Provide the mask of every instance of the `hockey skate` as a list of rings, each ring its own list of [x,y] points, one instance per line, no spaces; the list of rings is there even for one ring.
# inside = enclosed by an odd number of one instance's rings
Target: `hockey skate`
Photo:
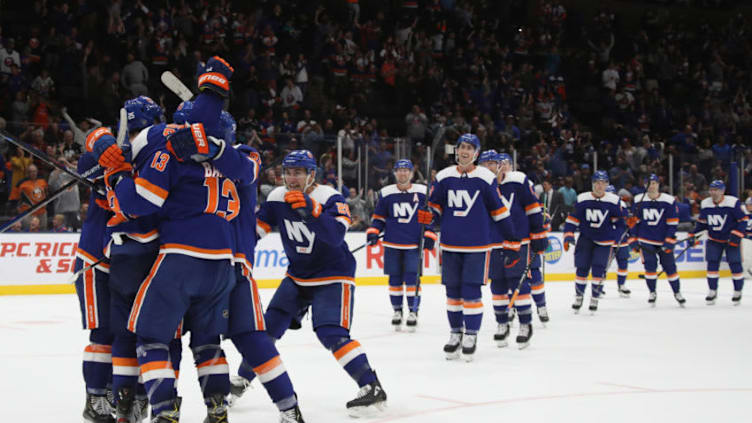
[[[352,417],[363,417],[375,414],[376,413],[385,409],[386,405],[387,396],[380,384],[377,378],[375,381],[360,388],[357,397],[346,404],[348,414]]]
[[[228,405],[223,394],[217,392],[204,400],[207,402],[207,415],[203,422],[204,423],[227,423],[228,419]]]
[[[497,327],[497,332],[495,333],[493,338],[496,343],[497,347],[502,348],[508,345],[507,339],[510,332],[508,323],[499,323]]]
[[[464,334],[462,341],[462,356],[464,361],[469,362],[473,361],[474,354],[476,349],[477,338],[477,334]]]
[[[732,298],[732,302],[734,306],[736,306],[740,305],[742,296],[742,291],[740,290],[736,291],[734,291]]]
[[[304,421],[298,405],[290,409],[280,412],[280,418],[279,423],[304,423]]]
[[[626,288],[625,284],[623,284],[618,286],[618,290],[620,297],[627,298],[629,298],[631,293],[631,290],[627,289],[629,288]]]
[[[459,358],[460,350],[460,346],[462,339],[462,333],[458,332],[451,332],[449,340],[445,345],[444,350],[447,360],[454,360]]]
[[[655,292],[650,292],[649,295],[648,302],[651,307],[655,307],[657,297],[657,293]]]
[[[135,403],[135,397],[132,390],[126,386],[119,389],[117,405],[115,409],[115,418],[117,423],[136,423],[141,420],[136,416]],[[139,416],[141,419],[146,416]]]
[[[228,400],[228,405],[231,406],[251,387],[251,381],[241,376],[233,376],[230,381],[230,396]]]
[[[395,310],[393,315],[392,318],[391,323],[395,331],[401,331],[401,327],[403,314],[402,310]]]
[[[406,330],[409,332],[414,332],[416,331],[417,323],[417,313],[415,312],[410,312],[406,320]]]
[[[112,406],[106,395],[95,395],[87,393],[86,398],[86,404],[83,413],[83,417],[86,422],[99,423],[114,423],[115,421],[112,415]]]
[[[599,299],[595,297],[591,297],[590,303],[589,306],[589,311],[593,314],[597,311],[598,307],[598,303]]]
[[[167,409],[163,410],[152,419],[150,423],[178,423],[180,418],[180,409],[182,398],[178,397],[173,400],[171,405]]]
[[[546,306],[542,306],[537,308],[537,313],[539,317],[539,319],[544,325],[545,327],[545,323],[549,322],[549,315]]]
[[[581,308],[583,304],[584,298],[582,295],[577,295],[573,304],[572,305],[573,311],[574,309],[575,314],[578,314],[580,309]]]
[[[526,348],[529,344],[530,339],[533,335],[533,331],[532,324],[528,323],[529,324],[520,324],[520,327],[516,341],[518,345],[518,349],[522,350],[522,349]]]
[[[710,289],[705,299],[707,305],[714,305],[717,297],[717,292],[718,291]]]
[[[676,292],[675,294],[674,292],[674,297],[680,306],[680,307],[684,308],[685,306],[686,300],[682,295],[680,292]]]
[[[507,312],[508,314],[508,321],[511,327],[512,326],[513,326],[515,320],[516,314],[516,308],[514,307],[509,307]]]

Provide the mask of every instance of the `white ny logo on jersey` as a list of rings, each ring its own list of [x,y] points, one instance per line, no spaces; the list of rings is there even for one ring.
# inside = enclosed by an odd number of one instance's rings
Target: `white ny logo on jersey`
[[[594,228],[600,228],[603,224],[610,211],[608,210],[604,211],[600,209],[589,209],[589,208],[585,210],[586,214],[586,221],[590,222],[590,226]]]
[[[511,211],[512,205],[514,201],[515,193],[514,194],[513,192],[508,201],[504,195],[500,195],[500,198],[505,208],[511,213]]]
[[[463,209],[453,211],[453,215],[457,217],[466,217],[473,206],[479,195],[479,191],[476,190],[473,196],[471,197],[467,190],[448,190],[448,207],[451,208]]]
[[[707,221],[712,230],[717,231],[721,231],[725,225],[728,215],[708,215]]]
[[[398,218],[398,223],[409,223],[412,219],[418,207],[417,201],[413,206],[409,203],[403,202],[401,203],[393,203],[393,215]]]
[[[653,226],[657,226],[660,221],[665,211],[665,209],[660,210],[651,208],[643,209],[643,218],[647,223],[648,225]]]
[[[296,246],[297,253],[302,254],[310,254],[315,240],[315,234],[308,229],[302,221],[291,221],[284,219],[285,228],[288,238],[298,243],[307,243],[307,246]]]

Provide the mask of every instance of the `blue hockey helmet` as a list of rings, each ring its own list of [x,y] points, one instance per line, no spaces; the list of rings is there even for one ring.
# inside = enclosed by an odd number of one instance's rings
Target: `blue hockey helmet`
[[[481,152],[478,159],[478,164],[491,161],[498,161],[498,157],[499,153],[496,152],[497,151],[492,149]]]
[[[654,173],[651,173],[648,178],[648,181],[649,183],[654,181],[660,183],[660,179],[658,175]]]
[[[475,135],[470,133],[462,134],[458,139],[456,143],[456,147],[460,147],[459,146],[462,142],[470,144],[474,147],[476,151],[480,151],[481,145],[480,147],[480,142],[479,138]]]
[[[726,185],[725,187],[725,183],[721,180],[714,180],[710,183],[709,188],[714,189],[719,189],[725,191]]]
[[[180,103],[177,108],[173,115],[173,122],[177,124],[182,124],[187,122],[188,116],[190,112],[193,108],[193,102],[189,100]]]
[[[611,193],[616,193],[616,189],[615,189],[614,185],[609,184],[606,188],[606,190],[604,191]]]
[[[509,154],[505,153],[498,153],[497,156],[497,161],[501,162],[499,163],[506,162],[512,163],[513,161],[512,157]]]
[[[294,150],[286,155],[282,162],[282,167],[285,168],[292,167],[303,168],[309,170],[315,170],[317,167],[315,158],[312,153],[308,150]]]
[[[592,180],[592,182],[601,181],[609,182],[609,177],[607,172],[603,170],[598,170],[593,173]]]
[[[400,159],[395,162],[393,166],[393,170],[402,169],[402,168],[411,170],[415,169],[413,164],[410,160],[406,159]]]
[[[236,136],[237,125],[235,120],[229,112],[223,110],[220,115],[220,120],[219,120],[221,128],[224,134],[223,138],[228,145],[234,145],[236,140]]]
[[[160,106],[147,96],[139,96],[139,97],[132,99],[126,101],[124,105],[127,115],[128,131],[136,131],[153,125],[156,120],[161,117],[163,112]]]

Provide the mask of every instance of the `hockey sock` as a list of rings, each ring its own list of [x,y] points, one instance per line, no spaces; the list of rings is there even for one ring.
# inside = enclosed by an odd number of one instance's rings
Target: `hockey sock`
[[[584,296],[585,291],[587,283],[588,269],[580,269],[576,269],[575,286],[575,290],[576,296]]]
[[[175,375],[175,381],[174,388],[177,396],[177,388],[179,376],[180,367],[182,358],[182,338],[176,338],[171,341],[169,345],[169,352],[170,360],[172,364]]]
[[[136,338],[135,334],[126,331],[122,331],[123,333],[115,336],[112,346],[112,389],[115,394],[116,402],[118,398],[117,394],[122,387],[129,387],[134,393],[138,384],[139,366],[136,356]]]
[[[244,377],[250,371],[251,375],[257,376],[271,399],[280,410],[286,410],[294,407],[298,402],[291,381],[272,339],[263,331],[243,332],[230,338],[243,357],[243,363],[241,367],[240,375]]]
[[[401,275],[389,275],[389,289],[390,299],[392,306],[395,311],[402,310],[403,304],[403,283]]]
[[[452,332],[462,332],[463,328],[463,301],[461,297],[461,291],[459,287],[452,287],[446,286],[447,304],[447,314],[450,327]]]
[[[417,312],[419,307],[420,297],[416,292],[417,273],[413,272],[404,272],[403,277],[404,281],[408,307],[411,312]]]
[[[92,329],[89,336],[90,344],[85,347],[83,357],[83,375],[86,387],[87,393],[94,395],[106,395],[107,391],[107,387],[111,385],[112,375],[112,336],[108,329]]]
[[[514,305],[521,324],[526,324],[531,322],[532,318],[531,288],[527,279],[521,284],[517,298],[516,297]]]
[[[508,315],[507,310],[509,302],[509,299],[507,287],[505,279],[501,278],[502,279],[493,279],[491,283],[492,301],[496,322],[500,324],[504,324],[508,322]]]
[[[350,339],[349,331],[339,326],[329,325],[325,325],[314,329],[320,341],[325,347],[331,351],[339,363],[357,383],[360,388],[371,383],[377,379],[368,362],[366,355],[358,341]]]
[[[718,286],[719,270],[719,261],[707,261],[707,278],[708,286],[710,290],[717,290]]]
[[[650,292],[655,292],[656,290],[656,286],[657,284],[656,279],[649,279],[645,278],[646,284]]]
[[[601,278],[596,278],[594,275],[591,281],[591,294],[593,298],[599,298],[601,294],[602,290],[602,284],[603,282]]]
[[[740,291],[743,289],[744,283],[744,278],[742,277],[737,278],[735,274],[733,280],[734,291]]]
[[[482,319],[483,307],[481,290],[480,289],[481,285],[463,285],[461,289],[463,302],[462,307],[465,330],[465,334],[477,334],[480,328]]]
[[[622,286],[625,282],[628,274],[628,270],[626,268],[624,269],[618,269],[617,274],[617,282],[618,286]]]
[[[537,268],[533,268],[530,272],[531,272],[531,292],[533,300],[537,307],[542,307],[546,306],[545,290],[544,283],[541,271]]]
[[[230,391],[229,372],[229,367],[226,360],[224,352],[220,346],[220,341],[219,336],[199,336],[194,332],[192,332],[190,345],[193,355],[198,377],[199,385],[200,386],[207,405],[211,404],[207,399],[216,394],[228,395]]]
[[[152,407],[152,415],[156,415],[168,408],[172,405],[172,401],[176,398],[175,385],[175,375],[170,358],[169,349],[168,345],[148,338],[138,337],[137,344],[137,354],[142,380],[148,395],[150,403]]]
[[[283,310],[271,307],[267,309],[265,316],[265,320],[267,327],[267,333],[273,338],[280,339],[289,327],[293,319],[292,315]]]
[[[743,287],[744,283],[744,278],[743,269],[741,263],[729,263],[729,266],[732,273],[732,279],[735,292],[736,291],[741,291]]]

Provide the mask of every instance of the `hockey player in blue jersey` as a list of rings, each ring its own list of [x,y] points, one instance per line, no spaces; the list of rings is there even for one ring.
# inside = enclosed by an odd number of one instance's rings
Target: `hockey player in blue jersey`
[[[659,261],[666,274],[675,298],[679,305],[683,307],[686,301],[680,291],[680,281],[675,261],[674,252],[676,240],[676,230],[679,222],[678,211],[675,198],[668,194],[659,192],[660,182],[657,174],[650,174],[647,194],[638,194],[635,198],[633,209],[633,216],[637,219],[636,224],[631,230],[635,238],[632,244],[633,248],[640,251],[645,270],[645,277],[649,292],[648,303],[654,306],[657,298],[656,285],[657,266]]]
[[[113,422],[111,403],[108,397],[112,392],[112,333],[110,315],[109,265],[104,262],[98,264],[103,258],[106,223],[112,216],[104,196],[92,190],[88,212],[81,229],[74,268],[76,272],[89,267],[76,278],[75,287],[81,309],[83,328],[89,330],[89,344],[84,348],[83,373],[86,389],[86,404],[83,413],[84,420],[93,423]],[[78,161],[78,174],[85,174],[97,165],[96,158],[90,153],[85,153]],[[89,176],[88,180],[100,182],[104,172],[100,171]]]
[[[545,249],[542,253],[536,254],[532,257],[532,262],[530,268],[530,275],[531,295],[536,306],[536,310],[540,320],[544,326],[550,319],[546,303],[545,286],[544,276],[543,272],[545,264]],[[551,219],[544,207],[543,212],[544,229],[546,238],[551,230]]]
[[[606,191],[609,182],[608,175],[604,170],[595,171],[592,178],[593,186],[593,191],[579,194],[573,210],[567,218],[564,231],[564,250],[568,251],[571,245],[575,244],[574,231],[579,229],[580,235],[576,242],[574,256],[576,272],[575,287],[575,300],[572,307],[577,314],[582,306],[588,275],[592,273],[590,311],[594,313],[597,309],[603,281],[612,247],[617,240],[617,234],[623,233],[625,224],[624,217],[624,212],[621,206],[619,197]]]
[[[725,252],[732,275],[734,292],[731,300],[735,306],[740,304],[744,282],[740,246],[746,230],[748,217],[741,203],[736,197],[724,194],[726,185],[720,180],[713,180],[710,185],[710,197],[704,199],[701,203],[700,215],[688,242],[695,244],[699,231],[708,230],[708,239],[706,245],[707,278],[709,290],[706,301],[708,305],[714,305],[717,297],[720,260]]]
[[[372,223],[366,232],[369,245],[377,244],[380,232],[384,231],[384,272],[389,276],[389,294],[394,313],[391,322],[396,331],[400,330],[403,318],[403,283],[409,312],[405,323],[407,330],[411,332],[416,329],[420,297],[416,290],[419,255],[418,249],[421,225],[418,218],[419,212],[426,212],[419,209],[426,199],[426,185],[412,183],[413,165],[409,159],[397,160],[393,167],[396,183],[382,188],[379,192],[379,198],[372,217]],[[424,232],[424,249],[433,250],[437,236],[429,227]]]
[[[481,154],[480,163],[493,163],[492,158],[498,163],[498,191],[505,208],[509,211],[514,230],[514,238],[520,239],[519,260],[511,266],[512,260],[503,248],[492,250],[491,265],[491,289],[493,296],[497,328],[494,339],[499,347],[506,347],[509,327],[507,308],[510,300],[509,293],[519,288],[514,307],[521,323],[516,341],[520,349],[527,347],[532,336],[532,305],[528,263],[547,247],[547,238],[543,225],[542,209],[525,174],[513,170],[512,158],[506,153],[497,154],[492,150]],[[505,242],[501,235],[502,228],[498,227],[496,231],[496,240],[504,246]],[[494,171],[493,164],[488,169]],[[484,160],[484,154],[489,160]]]
[[[614,245],[612,253],[614,255],[617,266],[617,288],[620,296],[627,298],[630,296],[631,292],[626,286],[626,279],[628,275],[628,266],[630,254],[630,242],[634,240],[627,234],[626,236],[624,232],[616,234],[616,242],[621,241],[619,245]],[[612,185],[608,185],[605,191],[616,195],[616,188]],[[626,213],[628,209],[624,201],[620,199],[620,204]],[[624,231],[629,231],[629,227],[625,226]]]
[[[359,342],[349,337],[353,317],[355,260],[343,238],[351,223],[349,208],[341,194],[330,187],[316,184],[316,161],[309,150],[296,150],[286,155],[282,162],[284,186],[277,188],[270,193],[257,214],[257,231],[261,237],[271,232],[272,227],[278,227],[285,252],[289,262],[287,273],[268,306],[265,316],[268,335],[280,340],[294,319],[303,310],[311,307],[313,328],[322,345],[330,351],[360,388],[357,397],[347,403],[348,413],[353,416],[365,415],[384,408],[387,397]]]
[[[448,359],[457,359],[460,354],[460,344],[463,357],[466,361],[471,361],[476,350],[477,334],[480,329],[483,309],[481,287],[488,281],[488,269],[491,251],[493,246],[492,233],[495,222],[500,222],[504,243],[505,267],[513,268],[519,260],[520,239],[516,237],[509,211],[502,202],[497,190],[498,184],[494,173],[483,167],[476,167],[475,161],[480,153],[480,141],[474,134],[464,134],[458,138],[455,150],[457,165],[448,167],[437,173],[436,180],[432,185],[429,197],[429,205],[440,223],[441,231],[440,245],[442,252],[442,282],[445,286],[447,298],[447,313],[450,329],[450,337],[443,349]]]

